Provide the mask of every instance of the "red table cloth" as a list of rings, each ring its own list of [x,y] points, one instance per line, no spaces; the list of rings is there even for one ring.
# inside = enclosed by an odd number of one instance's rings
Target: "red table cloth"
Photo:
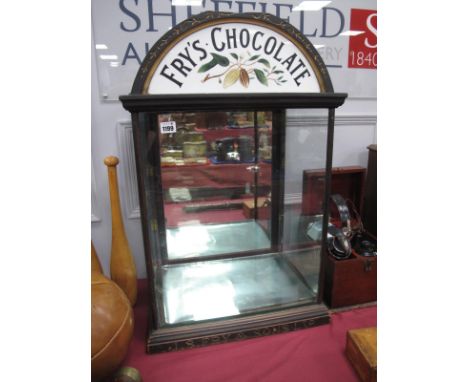
[[[377,326],[377,310],[376,306],[332,314],[330,324],[303,330],[242,341],[168,353],[152,354],[145,354],[145,342],[147,319],[147,289],[145,280],[140,280],[138,301],[135,307],[135,332],[124,365],[134,367],[139,370],[144,382],[194,382],[251,382],[255,381],[286,382],[337,382],[360,381],[345,356],[346,332],[351,329],[373,326]]]

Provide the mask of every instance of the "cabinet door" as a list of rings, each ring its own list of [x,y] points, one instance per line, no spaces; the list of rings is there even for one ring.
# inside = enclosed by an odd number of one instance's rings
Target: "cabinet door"
[[[257,254],[272,250],[272,202],[272,112],[223,112],[183,113],[158,114],[159,147],[158,152],[161,165],[161,180],[167,253],[166,257],[167,261],[197,258]]]

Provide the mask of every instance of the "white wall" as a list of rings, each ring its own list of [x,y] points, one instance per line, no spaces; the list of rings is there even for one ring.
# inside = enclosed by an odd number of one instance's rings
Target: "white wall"
[[[106,156],[113,155],[119,157],[121,161],[117,168],[119,184],[119,189],[122,206],[123,219],[130,246],[133,252],[137,267],[138,277],[144,277],[146,273],[145,268],[140,220],[131,217],[124,203],[124,199],[129,197],[132,192],[131,186],[123,170],[129,163],[129,157],[119,145],[118,132],[118,121],[130,121],[130,114],[122,108],[120,102],[104,102],[100,99],[97,75],[96,60],[94,56],[94,49],[92,49],[92,95],[91,99],[92,105],[91,135],[92,141],[92,173],[94,177],[94,189],[92,186],[92,239],[105,273],[109,273],[109,268],[111,244],[111,217],[107,173],[107,168],[102,161]]]
[[[123,217],[128,239],[136,262],[138,277],[142,278],[146,275],[141,226],[139,215],[135,168],[130,131],[130,114],[124,110],[119,101],[104,101],[100,100],[95,50],[92,48],[92,119],[91,123],[92,131],[92,188],[91,192],[92,204],[91,218],[92,222],[92,239],[105,272],[108,275],[111,245],[111,217],[107,177],[107,168],[103,163],[104,156],[113,155],[119,157],[121,161],[117,168],[119,180],[119,187]],[[350,98],[336,112],[336,119],[333,166],[357,165],[362,166],[367,166],[367,146],[376,142],[376,99],[356,99]],[[333,80],[333,68],[330,72]],[[94,48],[94,34],[92,44]]]

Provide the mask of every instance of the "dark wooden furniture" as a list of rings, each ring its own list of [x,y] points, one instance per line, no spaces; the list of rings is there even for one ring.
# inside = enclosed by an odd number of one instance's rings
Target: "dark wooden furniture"
[[[342,260],[338,260],[329,255],[324,259],[325,275],[324,300],[330,308],[335,308],[363,303],[371,302],[377,300],[377,257],[363,257],[354,252],[349,259]]]
[[[367,231],[376,237],[377,237],[377,144],[368,146],[369,153],[368,158],[368,164],[364,195],[364,202],[362,212],[362,219]]]
[[[351,200],[355,205],[359,212],[362,204],[363,190],[365,175],[365,168],[357,166],[347,166],[332,168],[331,189],[331,194],[338,193]],[[320,214],[322,210],[322,197],[325,185],[325,169],[307,170],[303,172],[303,196],[302,211],[303,215],[313,215]]]
[[[320,56],[307,38],[285,21],[275,16],[259,13],[234,14],[206,12],[189,18],[173,28],[151,48],[137,73],[131,94],[120,98],[125,109],[131,111],[137,170],[141,217],[151,305],[148,329],[147,352],[171,351],[273,334],[305,328],[330,322],[328,311],[322,300],[323,274],[323,261],[316,282],[318,286],[316,293],[308,289],[307,299],[297,299],[289,305],[279,303],[271,309],[245,311],[238,314],[232,313],[207,319],[190,319],[178,322],[167,319],[166,300],[164,279],[170,271],[178,272],[179,267],[197,263],[214,264],[220,260],[242,259],[262,255],[273,258],[278,268],[295,278],[293,267],[285,263],[282,246],[284,201],[286,108],[317,108],[328,109],[328,125],[326,133],[326,169],[324,173],[321,199],[329,198],[335,109],[343,104],[347,95],[334,92],[328,72]],[[271,196],[269,235],[271,246],[245,251],[218,253],[208,256],[203,255],[181,258],[169,257],[166,223],[164,183],[170,178],[172,169],[161,171],[158,118],[161,114],[217,111],[215,112],[240,111],[255,111],[255,122],[257,131],[257,111],[267,111],[272,113]],[[268,93],[252,93],[245,89],[242,93],[223,94],[206,92],[181,94],[149,94],[148,87],[162,60],[184,38],[205,28],[225,25],[229,23],[244,23],[247,28],[253,24],[263,28],[268,28],[292,42],[306,57],[312,66],[320,88],[306,93],[275,91]],[[200,171],[211,179],[222,168],[218,166],[215,174],[211,165],[179,169],[179,180],[184,172]],[[232,177],[236,187],[242,178],[232,172],[222,177]],[[253,170],[254,184],[261,184],[261,175]],[[320,240],[314,249],[319,261],[320,255]],[[328,216],[328,205],[324,204],[322,212],[323,216]],[[265,83],[265,75],[257,70],[256,75]],[[261,218],[261,211],[253,211],[254,219]],[[259,138],[255,138],[255,150],[258,151]],[[176,281],[184,286],[185,279],[181,278]],[[209,128],[212,121],[206,121],[205,127]],[[208,296],[201,303],[211,302]],[[213,60],[219,60],[219,56],[213,55]],[[254,204],[253,210],[262,207]],[[271,285],[278,285],[276,278]],[[255,193],[261,187],[254,187]],[[162,173],[168,174],[164,180]],[[152,143],[155,150],[149,149]],[[251,207],[247,206],[249,216]],[[260,283],[265,278],[258,278]]]
[[[323,260],[325,269],[324,300],[330,308],[334,308],[370,302],[377,300],[377,257],[364,257],[354,251],[349,259],[338,260],[330,255],[326,255]],[[331,194],[337,193],[353,202],[358,212],[361,210],[366,168],[355,166],[332,168]],[[308,170],[304,172],[303,191],[303,215],[313,215],[319,213],[321,207],[318,196],[323,186],[324,170]]]

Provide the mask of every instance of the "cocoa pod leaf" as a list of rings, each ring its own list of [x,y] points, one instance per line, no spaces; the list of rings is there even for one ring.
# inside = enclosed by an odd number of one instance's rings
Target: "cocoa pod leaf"
[[[264,73],[260,70],[258,69],[254,69],[255,74],[260,83],[261,83],[266,86],[268,86],[268,80]]]
[[[247,62],[255,60],[261,56],[258,54],[256,55],[255,55],[251,57],[247,60]]]
[[[249,84],[250,81],[249,76],[246,70],[242,68],[240,71],[240,76],[239,74],[240,79],[240,83],[246,88],[248,88]]]
[[[240,71],[238,68],[234,68],[227,73],[224,79],[223,86],[225,88],[227,88],[231,86],[236,82],[238,81],[240,75]]]
[[[215,53],[211,53],[211,56],[212,54],[214,60],[216,60],[216,63],[224,67],[228,66],[230,62],[229,63],[229,59],[224,56]]]
[[[258,60],[258,62],[263,64],[269,68],[270,68],[270,64],[266,59],[262,58]]]
[[[203,73],[206,72],[214,67],[218,64],[216,60],[214,59],[206,63],[200,67],[198,71],[199,73]]]

